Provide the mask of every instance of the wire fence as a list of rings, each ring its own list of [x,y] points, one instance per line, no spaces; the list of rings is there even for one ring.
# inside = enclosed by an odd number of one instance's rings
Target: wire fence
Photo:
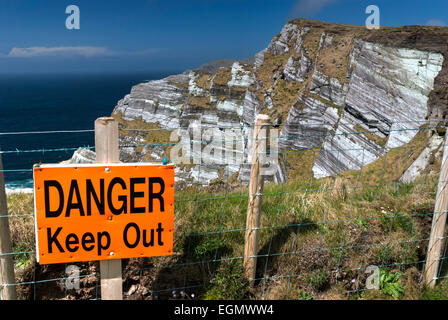
[[[281,134],[276,137],[280,143],[313,137],[321,140],[314,147],[300,150],[280,148],[278,169],[288,178],[282,183],[266,183],[263,193],[259,236],[255,279],[248,280],[243,273],[244,241],[249,192],[246,179],[230,165],[196,164],[176,166],[176,173],[196,171],[195,177],[176,187],[173,256],[129,259],[122,260],[124,299],[318,299],[359,297],[368,298],[381,294],[395,298],[416,298],[415,292],[423,292],[422,273],[425,266],[437,189],[444,145],[442,135],[447,128],[423,123],[412,122],[387,131],[377,129],[311,133]],[[0,218],[9,218],[13,252],[0,253],[0,257],[10,255],[14,256],[17,291],[19,299],[101,299],[99,262],[75,263],[75,273],[68,272],[72,264],[39,265],[35,262],[33,196],[15,191],[28,186],[7,182],[9,211]],[[153,133],[164,129],[143,129],[121,128],[119,151],[129,155],[129,149],[146,149],[141,161],[159,161],[148,156],[157,148],[164,147],[163,156],[169,158],[169,148],[184,142],[155,141]],[[56,153],[69,154],[79,149],[76,145],[58,148],[14,149],[0,150],[1,155]],[[35,132],[2,132],[0,136],[62,134],[76,134],[90,132],[94,130],[62,130]],[[401,133],[411,134],[413,138],[399,146],[388,147],[387,138]],[[32,180],[32,168],[2,169],[3,174],[21,174]],[[436,279],[446,279],[445,247]],[[377,289],[370,289],[369,278],[376,273],[382,277]],[[203,128],[227,129],[238,126],[210,125]],[[187,144],[209,144],[194,139]],[[250,143],[251,137],[246,135],[244,145]],[[199,183],[206,176],[207,184]],[[351,158],[352,167],[345,162]],[[326,168],[326,174],[321,175],[322,168]],[[411,172],[411,178],[402,178]]]

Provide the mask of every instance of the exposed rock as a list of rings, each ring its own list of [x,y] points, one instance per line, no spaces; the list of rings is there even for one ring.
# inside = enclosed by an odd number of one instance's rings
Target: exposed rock
[[[304,28],[300,28],[297,36],[296,41],[294,45],[294,48],[297,53],[301,51],[303,43],[303,37],[310,31],[310,27],[302,27]]]
[[[170,131],[180,127],[192,135],[194,123],[199,121],[203,125],[220,129],[239,128],[244,132],[240,140],[245,144],[242,154],[246,164],[240,165],[219,163],[219,157],[207,156],[202,164],[193,164],[176,170],[176,182],[198,182],[202,184],[237,173],[240,181],[248,181],[250,172],[250,129],[259,113],[270,113],[273,119],[286,119],[282,128],[280,121],[274,124],[281,129],[280,148],[303,150],[321,147],[321,151],[313,167],[315,177],[325,177],[348,170],[358,170],[382,156],[390,150],[407,144],[419,131],[420,125],[429,117],[436,124],[448,117],[448,32],[437,29],[406,27],[367,32],[364,28],[302,20],[295,20],[286,24],[278,35],[274,37],[267,48],[259,53],[250,61],[219,60],[182,74],[137,85],[117,104],[114,113],[126,121],[140,120]],[[146,135],[120,136],[120,160],[125,161],[140,161],[145,156],[159,161],[167,148],[131,148],[132,144],[144,143]],[[428,149],[410,169],[406,182],[422,167],[432,149]],[[272,181],[285,181],[285,172],[279,161],[277,172],[272,177]],[[229,150],[229,145],[218,148],[222,154]],[[203,140],[190,140],[203,148]],[[331,55],[342,49],[337,61]],[[359,133],[359,129],[372,131],[368,134]]]
[[[217,71],[221,68],[231,67],[235,61],[236,60],[222,59],[218,59],[211,62],[206,63],[200,66],[198,69],[207,73],[213,74],[213,75],[217,73]]]
[[[287,81],[296,81],[301,82],[305,81],[307,75],[313,68],[313,62],[308,58],[304,55],[302,55],[297,59],[292,56],[289,58],[284,70],[283,71],[284,76]]]
[[[429,166],[431,157],[435,155],[435,153],[439,153],[439,157],[443,151],[441,147],[443,146],[444,139],[436,134],[434,134],[430,139],[430,143],[421,153],[418,157],[404,173],[399,181],[402,183],[411,183],[422,174],[420,173]]]
[[[95,152],[85,148],[78,148],[73,154],[71,159],[67,160],[61,162],[61,164],[81,164],[86,163],[84,164],[95,163],[96,161],[96,156]]]
[[[121,114],[123,120],[132,120],[141,119],[147,123],[157,124],[161,129],[172,130],[180,127],[187,131],[191,138],[191,144],[204,147],[204,138],[207,128],[224,129],[234,128],[239,129],[253,125],[254,120],[259,111],[258,101],[255,95],[248,89],[254,82],[253,66],[243,64],[239,62],[233,62],[229,74],[229,81],[216,83],[214,76],[210,75],[204,78],[204,72],[192,71],[176,76],[172,76],[165,79],[147,82],[133,87],[130,94],[120,101],[114,111],[115,114]],[[232,164],[218,164],[222,154],[225,154],[227,145],[223,144],[216,159],[204,152],[200,154],[193,150],[192,156],[198,155],[203,163],[176,171],[176,181],[193,182],[207,184],[216,179],[222,174],[230,176],[239,171],[239,167]],[[145,143],[145,135],[120,135],[120,160],[125,161],[139,161],[148,153],[151,159],[160,161],[166,149],[159,147],[153,149],[145,146],[142,151],[137,151],[133,145]],[[198,139],[193,137],[194,125],[199,122],[203,127]],[[202,98],[209,99],[210,103],[202,104]],[[198,83],[205,79],[211,79],[206,83]],[[200,99],[192,103],[192,97]]]
[[[382,45],[363,42],[358,56],[355,62],[354,70],[351,76],[349,88],[346,99],[346,104],[363,114],[369,113],[375,116],[380,124],[387,126],[392,130],[387,147],[394,148],[409,142],[418,131],[398,131],[410,126],[417,127],[424,120],[428,111],[428,96],[434,87],[434,79],[442,68],[443,56],[439,54],[415,50],[386,47]]]
[[[168,77],[164,79],[139,84],[133,87],[130,94],[125,96],[125,98],[119,101],[113,113],[121,113],[123,120],[131,121],[139,118],[148,123],[158,123],[163,127],[170,129],[178,128],[180,123],[179,120],[182,106],[185,104],[188,98],[188,89],[181,85],[189,85],[191,73],[189,74],[184,74]]]
[[[352,134],[357,131],[354,127],[358,120],[349,113],[345,112],[340,119],[338,125],[335,135],[327,137],[324,141],[323,145],[316,162],[312,169],[315,177],[320,178],[340,173],[349,170],[359,170],[364,166],[376,160],[384,154],[386,150],[363,135],[359,134]]]
[[[267,53],[267,49],[264,49],[255,55],[254,69],[256,70],[256,69],[260,68],[264,61],[264,55],[266,51]]]
[[[310,87],[310,91],[318,94],[322,97],[330,101],[339,106],[343,106],[346,93],[347,87],[344,88],[338,80],[334,78],[331,78],[316,70],[315,70],[312,77],[312,81]]]
[[[287,53],[290,51],[289,43],[297,33],[298,29],[298,25],[287,23],[283,28],[280,34],[273,39],[273,40],[268,47],[267,50],[277,56],[282,54]]]
[[[345,101],[346,107],[342,115],[340,124],[336,132],[337,136],[327,139],[323,145],[323,149],[313,169],[317,177],[322,177],[353,169],[358,170],[363,166],[374,161],[384,154],[389,149],[399,147],[409,142],[416,134],[428,111],[428,95],[433,90],[434,79],[442,68],[443,56],[439,54],[416,50],[387,47],[382,45],[365,42],[361,42],[354,48],[360,52],[355,54],[355,58]],[[368,129],[378,129],[377,135],[381,138],[388,135],[388,139],[385,149],[361,135],[349,134],[356,132],[355,125],[363,125]],[[334,157],[327,150],[338,150],[338,157]],[[347,135],[338,135],[342,133]]]
[[[236,62],[232,65],[231,74],[231,80],[226,84],[230,87],[234,87],[247,88],[254,82],[254,79],[250,71],[246,70],[240,63]]]
[[[322,144],[329,131],[333,129],[339,118],[337,109],[329,106],[320,101],[304,95],[302,95],[297,102],[291,109],[282,130],[280,134],[279,145],[282,148],[301,150],[307,149],[311,149]]]
[[[259,104],[258,100],[254,92],[247,90],[246,93],[243,104],[243,115],[244,123],[250,126],[252,124],[255,122],[256,117],[260,111]]]

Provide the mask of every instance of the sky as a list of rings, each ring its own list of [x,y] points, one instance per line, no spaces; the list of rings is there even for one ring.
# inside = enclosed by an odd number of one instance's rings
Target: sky
[[[0,0],[0,73],[15,73],[154,72],[178,72],[199,67],[203,63],[222,58],[231,59],[245,59],[266,48],[273,36],[279,33],[286,22],[296,18],[303,18],[349,24],[364,25],[369,14],[364,13],[368,5],[379,6],[381,25],[390,26],[415,25],[429,25],[448,26],[448,0],[225,0],[21,0]],[[72,5],[79,7],[79,29],[67,29],[66,22],[73,12],[65,10]]]

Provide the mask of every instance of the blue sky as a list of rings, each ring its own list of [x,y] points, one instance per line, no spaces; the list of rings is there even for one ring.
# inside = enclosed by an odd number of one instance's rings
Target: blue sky
[[[377,5],[381,11],[381,24],[390,26],[413,25],[448,25],[448,0],[231,0],[69,0],[0,0],[0,73],[83,72],[151,72],[180,72],[218,58],[241,59],[252,56],[266,47],[273,36],[278,33],[286,22],[294,18],[305,18],[333,22],[363,25],[367,17],[365,10],[368,5]],[[65,26],[65,21],[68,16],[65,12],[68,5],[77,5],[80,10],[80,30],[68,30]]]

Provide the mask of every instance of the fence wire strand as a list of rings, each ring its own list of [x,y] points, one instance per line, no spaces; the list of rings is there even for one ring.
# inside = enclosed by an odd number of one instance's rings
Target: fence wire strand
[[[279,155],[283,161],[280,166],[289,180],[278,184],[266,182],[263,196],[261,226],[255,229],[259,232],[259,252],[254,256],[258,259],[254,290],[244,289],[245,280],[242,273],[248,192],[246,184],[239,182],[247,167],[235,171],[229,165],[213,166],[200,162],[180,166],[178,170],[194,169],[198,181],[177,190],[175,198],[175,227],[174,254],[169,257],[123,259],[124,299],[137,294],[140,299],[165,299],[232,298],[229,294],[239,294],[238,298],[281,299],[303,299],[322,296],[330,289],[342,286],[348,295],[364,295],[370,292],[366,287],[367,267],[374,265],[383,273],[398,272],[403,278],[415,270],[421,277],[422,269],[427,263],[424,249],[430,239],[430,229],[437,186],[437,173],[440,168],[434,155],[431,169],[425,171],[414,181],[402,182],[398,179],[427,146],[426,139],[413,139],[407,144],[392,148],[371,143],[360,147],[340,148],[331,144],[326,148],[300,150],[280,148]],[[0,213],[0,219],[8,219],[12,229],[13,251],[0,253],[0,257],[13,256],[16,270],[16,283],[0,286],[14,286],[20,288],[20,297],[24,299],[101,299],[98,262],[77,263],[82,273],[73,277],[64,273],[68,264],[44,266],[36,263],[35,248],[20,244],[20,237],[31,236],[34,243],[34,214],[22,208],[12,212]],[[352,170],[343,170],[340,175],[331,175],[320,179],[314,178],[313,165],[318,157],[331,156],[335,163],[342,163],[345,154],[357,151],[359,166]],[[152,133],[165,129],[132,129],[119,127],[122,134],[148,134],[147,142],[131,144],[120,142],[119,149],[167,147],[178,145],[207,145],[209,141],[170,142],[151,143]],[[295,139],[314,138],[330,141],[334,138],[371,134],[384,135],[384,130],[371,129],[351,132],[329,132],[321,134],[280,134],[277,138],[279,142]],[[428,136],[445,127],[431,125],[426,121],[398,122],[398,128],[388,130],[386,136],[393,133],[410,132]],[[71,146],[60,148],[44,148],[0,150],[5,155],[36,154],[50,152],[74,152],[80,148]],[[57,130],[34,132],[0,132],[0,136],[8,136],[69,133],[73,134],[90,133],[95,130]],[[437,276],[439,282],[446,278],[446,244],[448,237],[443,236],[444,245]],[[23,174],[32,179],[32,168],[10,168],[5,161],[6,168],[0,171],[6,174]],[[224,125],[204,125],[202,129],[239,129],[254,126]],[[8,197],[12,199],[25,184],[9,183]],[[374,161],[366,161],[366,153],[381,149],[385,151]],[[69,289],[63,283],[68,280],[78,280],[81,284],[81,289]],[[245,146],[255,139],[247,135],[244,139]],[[236,139],[220,139],[221,143],[238,141]],[[228,288],[222,283],[232,283],[236,287]],[[307,164],[307,158],[314,158],[312,165]],[[287,125],[301,127],[301,122]],[[84,149],[95,150],[90,145]],[[437,150],[444,150],[442,144]]]

